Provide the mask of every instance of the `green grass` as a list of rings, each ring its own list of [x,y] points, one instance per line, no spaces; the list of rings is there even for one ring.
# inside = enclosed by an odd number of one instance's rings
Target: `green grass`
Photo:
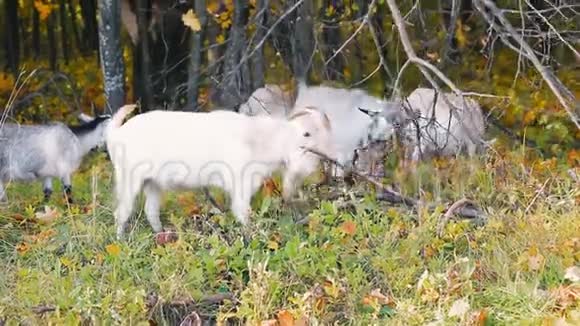
[[[127,241],[116,241],[111,198],[111,168],[102,156],[92,158],[74,178],[74,193],[78,204],[67,207],[56,191],[51,205],[58,208],[60,216],[53,221],[38,223],[33,212],[41,208],[42,191],[39,184],[11,184],[7,191],[11,202],[0,210],[0,318],[10,325],[28,322],[32,324],[148,324],[148,319],[167,325],[177,324],[193,310],[204,318],[235,324],[259,324],[264,321],[283,317],[304,318],[311,324],[385,325],[422,325],[430,323],[445,325],[476,325],[553,324],[559,317],[572,323],[579,323],[578,284],[571,284],[562,277],[567,267],[578,265],[580,257],[580,189],[568,176],[566,163],[537,160],[521,153],[503,151],[484,161],[472,162],[461,160],[444,162],[436,169],[432,163],[422,164],[414,173],[406,175],[394,170],[389,178],[408,194],[420,193],[422,198],[441,205],[435,212],[421,209],[417,212],[373,200],[374,196],[361,183],[340,200],[323,200],[329,190],[319,192],[307,191],[308,204],[300,208],[284,206],[278,197],[257,196],[254,203],[253,225],[243,230],[230,214],[210,216],[208,202],[198,193],[168,194],[162,213],[164,224],[177,230],[179,241],[158,247],[139,205]],[[436,236],[436,227],[444,204],[463,197],[471,198],[485,209],[488,219],[485,225],[477,226],[465,221],[450,221],[441,239]],[[470,305],[460,316],[449,316],[450,308],[462,298]],[[230,293],[232,298],[219,303],[205,301],[211,295]],[[309,216],[309,223],[301,226],[294,221]],[[37,309],[52,308],[41,315]],[[350,197],[351,192],[366,196]]]

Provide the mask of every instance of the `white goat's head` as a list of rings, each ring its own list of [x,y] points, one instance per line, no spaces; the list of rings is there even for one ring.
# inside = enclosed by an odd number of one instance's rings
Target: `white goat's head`
[[[333,140],[330,120],[326,114],[311,106],[295,110],[288,118],[289,121],[294,124],[300,133],[301,137],[298,143],[299,147],[316,150],[332,159],[336,159],[336,147]]]

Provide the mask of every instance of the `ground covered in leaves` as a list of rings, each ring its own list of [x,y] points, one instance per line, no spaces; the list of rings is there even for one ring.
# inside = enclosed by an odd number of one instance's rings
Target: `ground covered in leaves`
[[[0,324],[77,324],[84,321],[99,324],[174,324],[196,325],[196,319],[224,324],[279,325],[312,325],[341,324],[448,325],[579,324],[580,196],[578,170],[570,167],[570,162],[538,159],[532,151],[496,149],[480,161],[450,160],[425,163],[410,175],[391,169],[386,178],[404,193],[434,204],[427,208],[411,209],[377,200],[363,183],[348,191],[305,190],[307,204],[284,206],[273,183],[266,186],[254,199],[253,225],[243,230],[230,214],[218,214],[200,193],[168,194],[163,211],[164,225],[175,229],[179,237],[178,241],[158,246],[139,206],[127,241],[116,241],[112,214],[110,166],[103,155],[93,156],[73,181],[76,204],[70,207],[57,195],[46,209],[41,203],[41,184],[11,184],[7,191],[11,202],[0,209]],[[460,219],[451,219],[439,237],[436,229],[448,204],[465,197],[475,201],[486,215],[485,224]]]

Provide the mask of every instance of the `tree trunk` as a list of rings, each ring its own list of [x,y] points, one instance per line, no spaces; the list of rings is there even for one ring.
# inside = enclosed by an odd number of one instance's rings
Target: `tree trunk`
[[[383,58],[388,61],[388,51],[386,46],[387,40],[384,29],[384,16],[389,15],[385,4],[377,4],[377,13],[373,14],[370,22],[369,23],[373,25],[377,34],[378,41],[381,46],[381,50]],[[385,85],[389,85],[394,78],[384,69],[380,69],[380,74],[381,78],[385,83]],[[385,92],[390,88],[385,87]]]
[[[265,69],[264,49],[262,45],[262,47],[256,51],[252,58],[252,89],[254,90],[263,87],[265,83],[264,79]],[[267,23],[269,7],[269,0],[258,0],[257,3],[256,14],[256,18],[257,30],[255,34],[254,43],[258,43],[266,37],[267,28]]]
[[[366,57],[363,53],[362,46],[363,48],[364,37],[361,37],[361,35],[357,35],[354,40],[355,49],[354,52],[356,60],[356,69],[352,75],[354,81],[357,82],[363,79],[365,72],[365,61]],[[355,16],[358,20],[365,16],[368,10],[368,2],[365,0],[357,0],[358,10]],[[361,39],[363,40],[361,43]]]
[[[59,0],[59,13],[61,33],[62,51],[63,58],[66,66],[69,62],[69,44],[68,39],[67,24],[66,20],[67,16],[66,5],[65,0]]]
[[[55,12],[51,12],[47,19],[47,34],[49,49],[49,64],[51,70],[56,71],[57,69],[57,47],[55,33]]]
[[[218,101],[219,105],[227,109],[234,110],[239,104],[243,103],[248,95],[248,88],[247,76],[243,73],[245,65],[247,68],[247,62],[240,67],[240,61],[242,57],[242,52],[246,46],[245,31],[245,26],[248,20],[248,5],[247,1],[241,0],[234,0],[234,10],[233,23],[230,31],[228,48],[226,50],[224,67],[222,71],[225,76],[219,86],[220,92]]]
[[[4,0],[5,8],[6,21],[5,19],[6,28],[4,33],[7,65],[14,75],[18,74],[20,55],[19,29],[18,6],[18,0]]]
[[[310,60],[313,55],[314,49],[314,5],[313,1],[305,1],[298,9],[299,23],[295,26],[292,41],[292,52],[294,60],[293,68],[294,77],[307,79]]]
[[[120,37],[121,22],[120,13],[120,0],[99,0],[99,20],[98,29],[99,33],[100,55],[100,59],[104,80],[104,88],[109,108],[113,113],[120,108],[125,102],[125,97],[124,80],[125,76],[123,55]]]
[[[146,110],[151,110],[153,103],[152,99],[151,72],[151,61],[149,49],[149,35],[147,26],[149,26],[148,14],[151,8],[149,0],[137,0],[136,5],[138,32],[137,54],[135,62],[138,66],[134,75],[135,81],[137,81],[138,87],[135,87],[135,96],[139,99]]]
[[[334,13],[330,16],[326,14],[326,12],[323,13],[324,20],[322,32],[322,39],[325,58],[331,58],[340,47],[341,45],[341,38],[339,22],[340,18],[338,11],[341,1],[335,0],[327,0],[325,6],[321,9],[325,10],[331,6],[335,8]],[[339,80],[343,72],[344,62],[342,54],[337,54],[330,61],[325,68],[326,77],[330,80]]]
[[[79,51],[82,51],[82,43],[80,38],[79,29],[77,21],[75,6],[73,0],[68,0],[67,4],[68,6],[69,16],[71,24],[73,36],[75,41],[76,46]]]
[[[195,12],[200,22],[201,27],[201,31],[191,31],[190,66],[188,70],[188,82],[187,97],[188,101],[186,109],[197,112],[199,92],[199,86],[201,78],[201,70],[202,52],[203,42],[207,20],[206,11],[206,0],[195,0]]]
[[[33,58],[36,60],[40,58],[40,20],[38,11],[34,8],[32,8],[33,27],[32,32],[32,40]]]
[[[83,33],[83,38],[85,42],[85,51],[98,51],[99,47],[99,34],[97,21],[96,17],[97,13],[97,8],[94,0],[81,0],[81,13],[83,18],[84,26]]]
[[[451,8],[444,8],[446,12],[450,9],[451,14],[449,15],[445,13],[443,15],[444,21],[447,28],[447,34],[446,39],[441,56],[441,62],[440,66],[442,70],[446,65],[451,64],[457,63],[458,56],[457,41],[455,36],[457,23],[460,14],[461,8],[461,4],[460,0],[451,0]]]

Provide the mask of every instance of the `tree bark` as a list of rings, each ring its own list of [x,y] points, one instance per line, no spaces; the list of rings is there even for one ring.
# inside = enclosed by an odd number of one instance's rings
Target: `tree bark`
[[[251,64],[252,68],[252,89],[257,89],[264,86],[265,62],[263,46],[253,55]],[[256,19],[257,29],[255,35],[254,41],[259,42],[266,37],[267,25],[269,6],[269,0],[257,0],[256,16],[257,15]]]
[[[341,37],[339,23],[340,18],[338,14],[338,6],[340,1],[334,0],[326,0],[326,5],[322,9],[324,10],[332,5],[335,9],[334,14],[327,16],[325,12],[323,14],[325,22],[323,23],[322,38],[324,52],[326,58],[331,58],[341,45]],[[332,59],[325,68],[327,78],[330,80],[339,80],[343,72],[344,62],[342,55],[338,54],[332,58]]]
[[[61,33],[62,54],[66,66],[69,62],[69,46],[66,17],[67,18],[66,4],[65,0],[59,0],[59,13]]]
[[[57,69],[57,48],[55,32],[55,12],[51,12],[47,19],[47,34],[49,50],[49,64],[51,70],[56,71]]]
[[[82,43],[80,37],[75,8],[73,0],[68,0],[67,4],[68,6],[69,16],[71,24],[72,31],[76,46],[79,51],[82,51]]]
[[[98,51],[99,47],[99,35],[97,19],[96,20],[97,12],[97,7],[95,4],[95,0],[80,0],[81,6],[81,12],[83,19],[84,25],[83,34],[83,38],[85,42],[85,51]]]
[[[441,56],[441,68],[444,68],[447,64],[451,64],[456,62],[457,58],[457,40],[455,36],[456,32],[456,27],[460,12],[461,9],[460,6],[461,5],[460,0],[451,0],[451,15],[444,14],[443,17],[447,24],[447,35],[446,39]]]
[[[18,12],[18,0],[4,0],[5,8],[5,28],[4,36],[5,40],[6,58],[8,67],[14,75],[18,74],[20,55],[19,23]]]
[[[193,111],[197,111],[199,92],[199,86],[201,78],[202,48],[207,20],[206,11],[206,0],[195,0],[195,12],[200,22],[201,27],[201,31],[191,31],[190,66],[188,72],[188,80],[187,99],[188,97],[187,109]]]
[[[242,53],[246,45],[245,33],[245,29],[248,19],[248,5],[247,1],[241,0],[234,0],[234,10],[233,23],[230,31],[229,42],[225,55],[225,61],[223,71],[224,78],[219,86],[220,90],[219,100],[219,104],[226,109],[234,110],[240,104],[244,102],[248,95],[248,75],[244,74],[243,72],[247,66],[245,63],[238,67],[242,57]]]
[[[100,59],[104,80],[104,87],[108,105],[111,112],[116,112],[125,102],[125,92],[124,83],[125,73],[123,56],[120,36],[121,22],[120,13],[121,9],[119,0],[99,0],[99,20],[98,29],[99,33],[100,55]]]
[[[32,35],[32,39],[33,57],[35,60],[40,58],[40,20],[38,11],[34,8],[32,10],[33,24]]]
[[[149,35],[147,26],[149,26],[148,12],[150,12],[150,2],[147,0],[137,0],[136,5],[138,33],[138,42],[136,48],[137,55],[134,61],[138,66],[135,70],[134,77],[138,87],[135,87],[135,96],[141,101],[142,105],[146,110],[151,110],[153,103],[152,97],[151,72],[151,59],[149,49]]]
[[[305,1],[298,9],[298,16],[297,23],[295,25],[292,41],[293,72],[295,77],[300,78],[307,79],[310,60],[313,55],[314,49],[314,6],[313,1]]]

